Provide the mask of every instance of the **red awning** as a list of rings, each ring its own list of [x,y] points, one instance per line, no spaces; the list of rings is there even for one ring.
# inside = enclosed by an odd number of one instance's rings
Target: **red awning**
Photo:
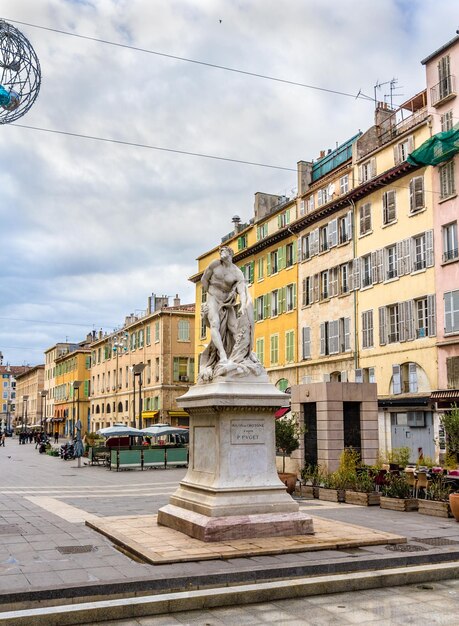
[[[278,419],[284,416],[290,411],[290,407],[283,407],[279,409],[278,409],[275,414],[275,419]]]

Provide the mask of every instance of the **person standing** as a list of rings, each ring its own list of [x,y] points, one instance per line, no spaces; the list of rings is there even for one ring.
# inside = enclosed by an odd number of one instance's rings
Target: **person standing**
[[[56,430],[54,434],[54,443],[56,443],[57,444],[59,440],[59,432]]]
[[[0,439],[0,446],[6,447],[5,446],[6,434],[4,430],[3,432]]]

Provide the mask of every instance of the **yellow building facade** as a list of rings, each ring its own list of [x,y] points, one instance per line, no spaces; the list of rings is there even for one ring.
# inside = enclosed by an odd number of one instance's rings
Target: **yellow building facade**
[[[80,347],[57,358],[55,362],[56,372],[55,376],[54,411],[51,433],[57,432],[61,435],[72,437],[74,433],[75,423],[79,418],[82,425],[82,436],[89,430],[89,406],[90,384],[91,352],[88,348]]]

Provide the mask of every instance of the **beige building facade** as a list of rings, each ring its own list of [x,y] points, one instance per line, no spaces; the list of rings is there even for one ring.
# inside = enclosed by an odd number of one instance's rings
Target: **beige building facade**
[[[44,388],[44,365],[38,365],[25,372],[16,376],[16,420],[15,424],[16,428],[21,427],[42,426],[44,422],[43,396],[41,394]]]
[[[92,432],[119,423],[140,427],[139,415],[144,428],[156,423],[167,423],[178,426],[188,426],[188,415],[176,405],[176,398],[184,394],[195,379],[194,340],[194,324],[195,304],[182,304],[177,296],[170,305],[168,296],[158,297],[153,294],[148,300],[147,310],[141,314],[127,316],[124,325],[112,334],[100,334],[91,345],[90,424]]]

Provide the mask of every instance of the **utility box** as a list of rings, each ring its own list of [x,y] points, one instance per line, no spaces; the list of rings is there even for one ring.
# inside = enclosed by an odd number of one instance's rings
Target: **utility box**
[[[345,447],[352,447],[359,451],[363,463],[371,465],[376,462],[379,448],[378,433],[378,418],[377,387],[375,383],[322,382],[292,386],[291,405],[292,412],[297,414],[304,431],[299,452],[301,465],[310,464],[319,465],[331,473],[338,468],[340,455]]]

